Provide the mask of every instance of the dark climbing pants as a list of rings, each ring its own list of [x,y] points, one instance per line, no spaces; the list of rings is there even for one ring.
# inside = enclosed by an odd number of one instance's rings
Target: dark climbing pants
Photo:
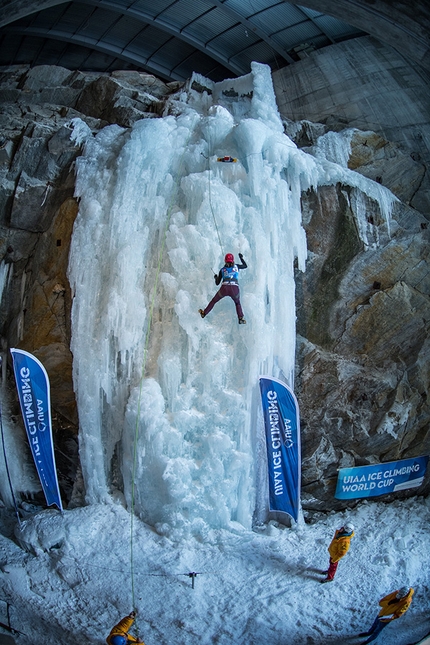
[[[376,639],[380,632],[390,623],[386,622],[382,622],[379,617],[377,617],[374,622],[368,633],[370,636],[365,642],[365,643],[369,643]]]
[[[243,318],[243,312],[240,301],[240,290],[238,284],[229,284],[223,283],[219,290],[212,299],[207,306],[204,311],[205,316],[209,313],[217,302],[223,298],[227,296],[233,299],[235,305],[238,318]]]

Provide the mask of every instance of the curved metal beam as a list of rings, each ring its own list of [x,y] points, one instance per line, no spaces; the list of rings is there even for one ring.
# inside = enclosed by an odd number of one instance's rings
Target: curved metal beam
[[[182,82],[188,79],[184,77],[165,67],[156,63],[150,62],[150,59],[135,53],[127,52],[127,48],[121,48],[111,44],[105,44],[101,41],[85,36],[85,37],[58,30],[45,30],[38,28],[30,28],[22,29],[11,26],[8,33],[15,33],[21,35],[29,35],[49,39],[58,40],[80,45],[110,55],[114,54],[117,58],[143,67],[147,69],[149,73],[156,75],[169,82],[173,79]]]
[[[190,36],[184,34],[183,30],[176,28],[158,18],[154,18],[145,12],[139,9],[128,8],[116,0],[79,0],[81,3],[112,10],[117,13],[135,18],[146,24],[152,24],[162,31],[176,37],[204,53],[228,69],[234,74],[240,76],[250,71],[231,63],[229,59],[222,55],[217,51],[207,46],[205,42]]]
[[[311,16],[307,16],[308,20],[310,20],[326,37],[332,44],[335,44],[336,42],[318,23],[315,19],[315,18]],[[305,5],[301,5],[305,8],[307,8],[303,6]]]
[[[238,76],[248,73],[248,69],[234,63],[229,58],[225,57],[202,41],[186,34],[186,28],[178,29],[163,21],[159,16],[153,17],[140,9],[134,9],[132,5],[128,7],[115,0],[79,0],[81,3],[112,10],[123,15],[137,18],[145,23],[154,25],[161,30],[175,36],[188,44],[205,53],[212,58]],[[39,11],[64,3],[64,0],[39,0],[35,2],[31,0],[1,0],[0,5],[1,12],[0,27]],[[244,29],[253,33],[289,63],[293,63],[294,59],[267,34],[261,29],[242,15],[226,6],[219,0],[211,0],[212,4],[237,22],[243,25]]]
[[[212,3],[223,11],[227,15],[233,18],[242,24],[246,30],[252,31],[254,33],[272,49],[282,56],[288,63],[295,63],[294,59],[267,34],[250,20],[246,18],[242,15],[226,6],[224,3],[219,0],[211,0]]]
[[[246,74],[249,70],[232,62],[213,48],[207,46],[204,42],[192,37],[186,35],[180,30],[165,23],[159,19],[155,19],[147,13],[137,9],[133,9],[133,6],[128,8],[115,0],[79,0],[82,4],[86,4],[118,13],[135,18],[145,24],[152,24],[162,31],[176,37],[195,48],[225,67],[234,75],[239,76]],[[19,16],[20,18],[25,17],[33,13],[58,5],[65,4],[63,0],[39,0],[36,7],[34,2],[26,0],[3,0],[0,5],[20,5],[21,9]],[[6,18],[3,14],[0,23],[0,27],[18,19],[18,16]],[[25,5],[32,10],[25,12],[24,9]],[[27,30],[22,30],[18,33],[26,33]],[[136,60],[135,64],[141,64],[141,62]],[[48,38],[48,32],[43,36]],[[12,25],[8,30],[12,32]]]
[[[289,4],[307,7],[346,22],[371,35],[394,48],[401,53],[418,62],[425,68],[430,69],[430,42],[428,36],[430,29],[430,18],[427,0],[415,0],[414,4],[407,0],[372,0],[372,5],[366,0],[301,0]],[[60,4],[64,4],[63,0],[0,0],[0,28],[28,15]],[[212,0],[213,5],[227,12],[255,34],[281,55],[287,62],[293,62],[285,51],[280,51],[278,45],[266,34],[250,21],[229,9],[222,0]],[[206,51],[208,55],[235,74],[240,75],[247,72],[211,49],[189,37],[185,37],[183,31],[177,30],[174,35],[202,51]],[[170,26],[146,17],[164,31],[174,31]],[[138,17],[132,5],[126,13]],[[100,2],[95,6],[106,6],[106,3]],[[123,7],[119,11],[126,14]]]

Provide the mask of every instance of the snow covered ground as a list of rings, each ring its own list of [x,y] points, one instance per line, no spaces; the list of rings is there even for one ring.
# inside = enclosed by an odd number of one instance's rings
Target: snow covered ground
[[[159,535],[139,520],[134,520],[134,574],[139,635],[147,645],[309,645],[354,645],[363,642],[356,634],[368,629],[377,612],[380,597],[406,584],[414,586],[415,594],[411,608],[402,618],[388,626],[378,638],[378,645],[407,645],[417,642],[430,631],[430,501],[419,498],[390,504],[364,502],[348,513],[328,514],[315,522],[288,529],[270,523],[262,533],[245,530],[239,525],[233,530],[208,530],[203,539]],[[14,637],[19,645],[44,645],[50,643],[65,645],[102,645],[112,626],[131,610],[130,535],[130,516],[120,504],[89,506],[59,513],[49,510],[38,514],[24,523],[21,536],[36,554],[30,554],[5,537],[0,538],[0,599],[10,602],[11,625],[27,634]],[[327,548],[335,529],[341,526],[346,517],[355,524],[356,532],[349,552],[340,563],[334,582],[322,586],[318,570],[326,568],[328,561]],[[0,604],[0,622],[6,622],[6,605]],[[192,578],[186,574],[198,572],[192,587]]]

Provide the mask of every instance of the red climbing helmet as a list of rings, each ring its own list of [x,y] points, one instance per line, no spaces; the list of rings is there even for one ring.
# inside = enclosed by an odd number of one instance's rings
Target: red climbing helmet
[[[234,264],[234,255],[231,253],[227,253],[225,256],[225,263],[230,263]]]

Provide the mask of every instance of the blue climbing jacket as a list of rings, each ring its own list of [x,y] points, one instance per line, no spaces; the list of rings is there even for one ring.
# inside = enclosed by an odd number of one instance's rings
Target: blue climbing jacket
[[[224,284],[238,284],[239,270],[247,268],[247,265],[241,254],[238,255],[241,259],[241,264],[236,263],[232,266],[228,266],[226,265],[221,268],[218,275],[215,275],[215,282],[218,286],[221,282]]]
[[[221,271],[222,277],[222,283],[238,284],[239,270],[236,264],[232,266],[226,266],[222,267]]]

